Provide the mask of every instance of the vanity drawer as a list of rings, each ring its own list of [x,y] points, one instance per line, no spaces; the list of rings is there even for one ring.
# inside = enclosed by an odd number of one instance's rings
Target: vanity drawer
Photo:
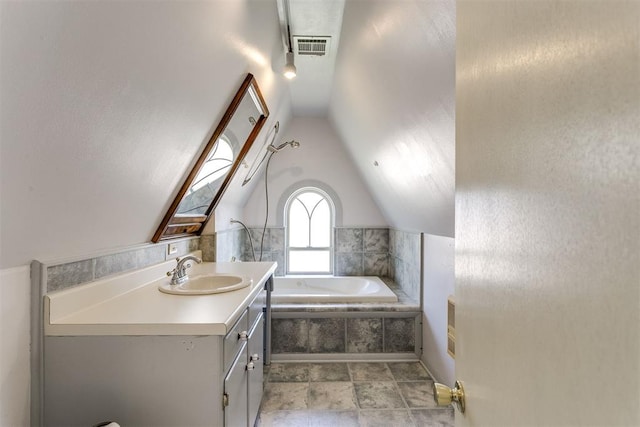
[[[224,372],[226,372],[235,358],[236,355],[242,346],[247,340],[249,327],[248,320],[248,310],[245,309],[240,318],[225,337],[223,346],[224,356]]]
[[[258,317],[263,311],[266,304],[266,289],[260,292],[249,306],[248,319],[248,327],[251,328],[254,324]]]

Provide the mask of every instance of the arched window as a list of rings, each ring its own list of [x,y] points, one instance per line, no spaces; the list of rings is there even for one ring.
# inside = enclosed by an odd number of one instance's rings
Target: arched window
[[[334,219],[334,206],[328,195],[320,189],[312,187],[307,187],[298,190],[291,195],[286,204],[285,209],[287,268],[287,273],[298,274],[306,273],[317,274],[332,274],[333,239],[332,234]]]

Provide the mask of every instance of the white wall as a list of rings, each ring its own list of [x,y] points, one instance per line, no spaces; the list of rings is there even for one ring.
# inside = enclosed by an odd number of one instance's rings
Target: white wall
[[[274,155],[269,165],[269,225],[283,225],[277,221],[283,215],[278,210],[278,202],[287,195],[286,191],[298,182],[319,181],[329,186],[337,193],[342,206],[343,216],[341,225],[350,226],[386,226],[387,224],[354,166],[340,139],[329,122],[324,118],[306,118],[294,117],[287,128],[276,139],[275,145],[294,139],[300,142],[300,148],[294,149],[289,147]],[[248,226],[259,226],[263,224],[266,206],[263,173],[244,209],[245,221]]]
[[[0,396],[0,425],[9,427],[29,425],[30,359],[29,348],[30,326],[30,314],[29,310],[30,298],[30,270],[28,266],[0,270]]]
[[[329,116],[387,221],[392,226],[401,230],[425,232],[438,235],[454,236],[455,149],[455,0],[411,0],[403,1],[346,1],[335,77]]]
[[[513,2],[458,1],[458,31],[456,93],[456,325],[457,341],[456,374],[467,392],[467,414],[456,419],[457,426],[640,426],[640,2],[591,1],[587,2],[529,0]]]
[[[33,260],[74,258],[149,241],[194,158],[211,134],[248,71],[255,75],[272,114],[271,123],[290,116],[287,89],[276,65],[284,62],[275,1],[252,0],[202,2],[0,2],[0,191],[1,197],[0,242],[2,345],[1,351],[2,383],[0,426],[28,425],[29,263]]]
[[[171,202],[190,165],[211,134],[248,71],[254,74],[271,110],[275,110],[287,94],[283,76],[271,66],[285,63],[275,1],[248,0],[240,1],[182,2],[1,2],[0,49],[2,68],[0,87],[2,101],[0,181],[3,209],[0,225],[0,268],[27,265],[31,260],[81,256],[89,252],[148,242]]]
[[[455,275],[454,266],[454,238],[423,234],[423,314],[423,353],[421,359],[438,382],[451,385],[455,382],[455,360],[447,353],[447,303],[448,297],[454,294]]]

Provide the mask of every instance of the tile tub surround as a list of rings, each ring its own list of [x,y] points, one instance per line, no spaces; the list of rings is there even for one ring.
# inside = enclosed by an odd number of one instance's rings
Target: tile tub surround
[[[403,290],[409,297],[417,301],[420,300],[421,257],[421,241],[422,237],[420,233],[403,232],[399,230],[389,229],[389,275]]]
[[[194,237],[185,239],[155,244],[150,244],[122,250],[98,256],[62,263],[55,262],[49,263],[43,263],[46,267],[46,292],[56,291],[87,283],[112,275],[143,268],[169,260],[200,249],[200,238]],[[168,255],[168,244],[173,244],[178,249],[176,253]]]
[[[421,350],[421,338],[420,309],[419,304],[413,302],[389,279],[383,278],[386,284],[398,295],[399,301],[394,303],[274,304],[272,308],[272,348],[274,360],[295,359],[314,360],[318,359],[354,357],[362,358],[401,357],[416,358]]]
[[[368,228],[336,227],[334,231],[334,274],[338,276],[389,276],[389,228]]]
[[[245,231],[240,228],[236,228],[217,232],[209,236],[201,236],[201,245],[203,252],[206,261],[217,262],[229,262],[234,259],[239,261],[243,260],[243,244]]]
[[[334,262],[334,275],[362,275],[389,276],[389,228],[344,228],[334,228],[335,245]],[[218,261],[229,261],[231,256],[235,256],[237,260],[248,261],[252,260],[251,248],[247,234],[242,228],[220,232],[221,236],[216,238]],[[267,227],[263,244],[262,261],[275,261],[279,264],[275,276],[285,276],[285,243],[286,233],[284,227]],[[263,231],[262,227],[249,227],[250,232],[256,255],[259,257]]]
[[[212,235],[200,235],[200,249],[202,252],[202,260],[205,262],[217,262],[216,255],[217,249],[216,234]]]
[[[370,276],[389,277],[396,281],[408,295],[418,301],[420,293],[420,234],[381,227],[334,227],[334,276]],[[232,257],[242,261],[253,261],[248,234],[241,228],[216,232],[215,243],[216,261],[230,261]],[[278,265],[276,276],[285,276],[285,247],[286,231],[284,227],[266,227],[262,257],[263,261],[276,261]],[[249,227],[251,237],[257,257],[259,255],[263,231],[262,227]],[[206,236],[202,236],[204,245]]]
[[[275,274],[277,276],[285,276],[285,229],[282,227],[266,227],[263,244],[262,261],[274,261],[278,263],[278,267]],[[260,257],[260,248],[262,240],[263,228],[249,228],[253,245],[255,251],[256,257]],[[243,260],[248,261],[252,259],[251,248],[248,236],[244,232]]]
[[[433,381],[420,362],[350,362],[328,363],[273,363],[266,374],[264,396],[257,425],[261,427],[352,426],[356,427],[373,426],[431,426],[454,427],[453,408],[436,408],[431,390]]]
[[[224,262],[234,259],[238,261],[249,262],[254,261],[250,243],[249,237],[242,227],[220,231],[211,236],[201,236],[202,240],[202,245],[205,245],[205,237],[207,241],[206,245],[215,247],[211,261]],[[262,257],[262,261],[275,261],[279,264],[275,274],[277,276],[284,276],[284,234],[285,230],[281,227],[267,227],[265,234]],[[249,228],[250,233],[256,256],[256,260],[260,260],[260,246],[262,235],[262,228]],[[205,248],[203,247],[203,254],[205,254]],[[209,243],[210,238],[214,241]]]

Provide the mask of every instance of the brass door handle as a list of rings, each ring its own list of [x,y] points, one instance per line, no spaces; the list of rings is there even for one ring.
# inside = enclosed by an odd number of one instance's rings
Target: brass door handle
[[[435,402],[437,406],[448,406],[452,404],[456,406],[460,412],[464,414],[465,410],[465,396],[463,387],[461,381],[456,381],[454,389],[452,389],[445,385],[438,383],[433,383],[433,393]]]

